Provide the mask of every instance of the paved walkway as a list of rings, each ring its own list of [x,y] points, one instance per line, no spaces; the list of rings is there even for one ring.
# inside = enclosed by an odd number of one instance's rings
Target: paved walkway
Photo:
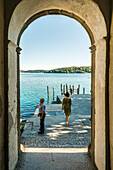
[[[58,153],[49,149],[47,152],[36,149],[34,150],[30,149],[27,151],[23,152],[20,154],[20,158],[17,166],[15,170],[96,170],[96,168],[92,160],[87,152],[83,150],[84,151],[78,150],[72,152],[72,154],[69,148],[69,150],[65,149],[65,153],[61,148]]]
[[[89,169],[91,170],[96,169],[87,151],[87,146],[91,143],[90,139],[91,133],[91,124],[89,118],[90,118],[91,110],[91,106],[90,95],[73,95],[72,98],[72,114],[70,117],[69,122],[69,126],[65,126],[65,116],[62,110],[61,109],[61,104],[57,105],[58,104],[46,105],[46,111],[47,115],[45,121],[45,134],[43,135],[39,135],[38,132],[40,120],[39,119],[36,115],[27,120],[24,131],[21,138],[22,150],[18,164],[16,169],[19,170],[29,169],[36,170],[34,169],[45,170],[53,170],[62,169],[60,170],[67,169],[71,170],[76,169],[82,169],[86,170]],[[59,96],[61,99],[62,101],[62,96]]]

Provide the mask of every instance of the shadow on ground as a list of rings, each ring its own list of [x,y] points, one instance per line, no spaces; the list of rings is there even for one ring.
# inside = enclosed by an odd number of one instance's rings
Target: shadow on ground
[[[49,148],[71,148],[82,148],[87,147],[90,143],[91,133],[91,129],[90,120],[85,118],[83,119],[75,119],[72,115],[69,122],[71,123],[67,126],[65,124],[65,117],[62,117],[62,121],[59,120],[57,115],[57,120],[58,118],[59,122],[52,124],[52,119],[55,119],[55,116],[54,116],[50,118],[47,117],[46,119],[47,122],[49,122],[50,120],[47,120],[47,119],[51,119],[51,120],[51,125],[47,124],[45,127],[45,134],[41,135],[38,134],[39,129],[39,125],[33,124],[37,126],[32,126],[32,128],[30,130],[29,128],[24,131],[22,135],[21,142],[24,146],[25,147],[30,147]],[[60,115],[59,118],[61,119]],[[35,120],[37,119],[36,117]]]

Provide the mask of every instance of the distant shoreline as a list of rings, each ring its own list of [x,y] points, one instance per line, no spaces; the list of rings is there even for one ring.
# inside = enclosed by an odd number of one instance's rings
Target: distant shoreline
[[[51,73],[52,74],[78,74],[78,73],[83,74],[92,73],[90,72],[78,72],[70,73],[72,72],[68,73],[62,72],[63,73],[59,72],[55,72],[57,73]],[[33,73],[40,74],[38,73],[46,74],[48,73],[42,72],[21,72],[20,70],[20,73]],[[49,73],[50,75],[50,72],[48,72]]]
[[[68,67],[60,68],[49,70],[27,70],[26,71],[24,70],[19,71],[22,73],[66,73],[64,74],[73,73],[91,73],[91,66],[82,66],[80,67]]]

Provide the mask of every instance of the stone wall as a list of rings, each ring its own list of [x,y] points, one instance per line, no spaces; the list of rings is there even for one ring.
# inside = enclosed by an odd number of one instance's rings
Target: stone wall
[[[5,161],[4,158],[4,1],[2,0],[0,2],[0,169],[4,169],[5,166],[4,161]]]
[[[110,36],[111,34],[110,47],[110,61],[109,76],[109,112],[110,116],[109,118],[110,122],[109,126],[110,132],[110,152],[111,160],[110,158],[111,164],[111,170],[113,170],[113,0],[112,2],[112,15],[111,28],[111,32]]]

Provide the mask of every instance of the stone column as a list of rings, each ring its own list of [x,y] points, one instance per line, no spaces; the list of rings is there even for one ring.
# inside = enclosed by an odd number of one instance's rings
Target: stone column
[[[18,152],[20,149],[20,51],[23,50],[19,47],[16,48],[17,56],[17,119],[18,123],[17,121],[18,136]]]
[[[106,38],[102,37],[102,38],[98,40],[95,44],[96,48],[95,55],[95,91],[95,162],[98,168],[98,169],[102,169],[105,170],[106,168],[106,43]]]
[[[96,47],[97,46],[93,45],[90,47],[91,53],[91,145],[89,145],[89,150],[90,154],[94,161],[95,158],[95,154],[94,156],[95,150],[95,55]]]
[[[5,158],[5,147],[4,142],[5,144],[4,135],[4,128],[5,130],[4,124],[5,120],[4,111],[5,107],[4,109],[5,105],[4,107],[4,0],[0,0],[0,168],[1,170],[5,170],[5,163],[6,165]]]
[[[110,37],[111,35],[110,40],[110,56],[109,71],[109,117],[110,115],[109,120],[109,127],[110,133],[109,131],[110,135],[110,158],[111,166],[111,170],[113,170],[113,5],[112,6],[112,15],[111,26],[111,30]],[[111,3],[113,4],[113,2]]]
[[[17,90],[17,85],[18,87],[17,78],[18,67],[17,64],[17,54],[16,49],[17,51],[17,45],[10,41],[9,40],[8,49],[8,151],[9,165],[9,169],[14,169],[15,166],[17,162],[18,158],[18,118],[17,111],[18,113],[17,104],[18,102],[17,97],[18,99]]]

